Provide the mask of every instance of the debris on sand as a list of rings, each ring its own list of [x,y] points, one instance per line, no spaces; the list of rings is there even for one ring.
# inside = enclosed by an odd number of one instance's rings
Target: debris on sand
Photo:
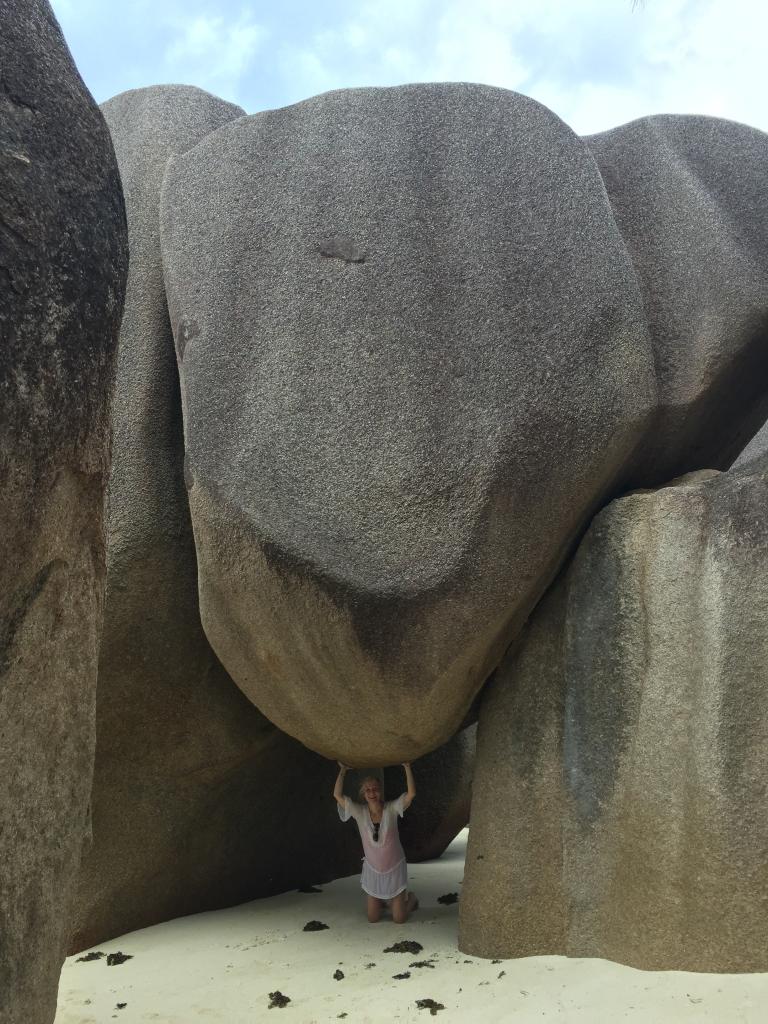
[[[490,962],[493,964],[498,964],[502,962],[502,960],[498,959],[494,959]]]
[[[430,968],[434,969],[435,965],[433,959],[427,959],[429,960],[416,961],[409,964],[409,967],[414,968]]]
[[[304,925],[303,931],[308,932],[324,930],[329,928],[328,924],[315,920],[311,920]]]
[[[345,976],[343,972],[339,969],[338,969],[333,973],[333,978],[338,981],[344,979]]]
[[[416,1000],[416,1006],[420,1009],[429,1009],[432,1016],[435,1016],[439,1010],[444,1010],[445,1008],[444,1004],[439,1003],[429,998],[425,999]]]
[[[406,972],[399,973],[393,976],[392,975],[393,979],[398,980],[402,980],[407,979],[411,977],[410,971],[404,971]]]
[[[275,1008],[273,1007],[283,1008],[291,1001],[290,998],[285,995],[278,990],[274,992],[269,993],[270,1001],[268,1008]]]
[[[418,942],[411,940],[404,940],[396,943],[392,946],[388,947],[383,950],[386,953],[390,952],[399,953],[409,953],[414,955],[417,954],[423,950],[423,946]]]
[[[99,951],[92,951],[85,955],[77,958],[76,962],[90,962],[98,960],[106,956],[105,952]]]
[[[500,971],[497,977],[499,979],[505,976],[506,972],[503,970],[501,971]]]
[[[298,893],[320,893],[324,891],[322,889],[312,885],[306,885],[298,888]]]
[[[458,893],[448,893],[438,897],[437,902],[441,904],[448,905],[456,903],[458,900]]]
[[[106,962],[108,966],[120,965],[133,958],[133,956],[119,951],[108,955]]]
[[[373,962],[365,964],[365,968],[368,969],[372,968],[376,966],[376,962]]]
[[[122,1009],[126,1007],[127,1006],[127,1002],[118,1002],[116,1005],[116,1009]]]

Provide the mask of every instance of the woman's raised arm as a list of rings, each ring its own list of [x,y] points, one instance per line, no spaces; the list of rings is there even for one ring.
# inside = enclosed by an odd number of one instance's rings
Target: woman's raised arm
[[[346,806],[343,794],[343,788],[344,778],[349,766],[344,765],[340,762],[338,762],[340,770],[336,780],[333,795],[337,802],[342,807]]]
[[[402,765],[406,773],[407,787],[406,799],[403,802],[405,807],[409,806],[416,794],[416,789],[411,764],[408,762]]]

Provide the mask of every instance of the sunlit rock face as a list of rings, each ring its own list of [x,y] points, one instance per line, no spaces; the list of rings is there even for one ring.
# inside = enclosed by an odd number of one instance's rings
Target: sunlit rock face
[[[119,178],[110,138],[99,110],[81,81],[49,5],[41,0],[0,0],[0,500],[0,1020],[5,1024],[49,1024],[55,1015],[58,980],[68,935],[71,890],[88,824],[88,805],[93,766],[95,690],[105,577],[104,502],[109,466],[110,410],[117,339],[127,270],[126,224]]]
[[[432,750],[455,733],[470,702],[550,579],[576,534],[616,482],[646,429],[656,398],[651,347],[636,276],[589,148],[549,110],[518,94],[481,86],[440,84],[336,92],[230,123],[170,163],[163,191],[161,223],[165,278],[181,378],[188,490],[198,558],[201,613],[207,636],[228,672],[266,716],[312,749],[357,764],[398,763]]]
[[[768,205],[765,200],[768,135],[756,129],[726,120],[701,116],[660,115],[640,119],[610,131],[584,138],[600,168],[617,223],[638,274],[653,350],[660,405],[631,479],[642,486],[663,483],[682,473],[701,468],[726,469],[768,415]]]
[[[122,93],[102,105],[114,143],[125,194],[130,246],[130,273],[119,344],[107,537],[107,596],[98,676],[96,761],[91,805],[93,838],[84,855],[79,875],[70,949],[75,951],[155,922],[274,893],[306,881],[309,871],[302,838],[312,829],[315,880],[354,870],[360,855],[330,813],[333,769],[268,722],[233,683],[209,646],[200,622],[195,551],[183,472],[183,437],[177,368],[162,275],[158,216],[160,188],[169,156],[189,149],[217,127],[242,115],[242,110],[201,90],[184,86],[159,86]],[[293,801],[297,792],[303,793],[304,808]]]
[[[768,455],[726,473],[699,472],[659,490],[635,493],[613,502],[594,519],[571,564],[544,599],[481,701],[471,829],[460,914],[459,946],[464,952],[489,958],[553,954],[609,958],[641,968],[704,971],[764,971],[768,969],[768,828],[764,812],[768,749]]]

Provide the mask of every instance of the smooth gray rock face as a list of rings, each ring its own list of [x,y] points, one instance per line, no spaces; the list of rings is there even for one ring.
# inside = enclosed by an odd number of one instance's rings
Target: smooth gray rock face
[[[49,5],[41,0],[0,0],[0,487],[0,953],[0,1021],[4,1024],[49,1024],[55,1015],[58,980],[68,934],[71,890],[86,829],[93,762],[96,673],[104,587],[104,498],[109,467],[109,423],[117,339],[127,270],[126,224],[120,184],[111,142],[102,117],[78,75]]]
[[[571,565],[534,613],[517,649],[511,653],[481,701],[471,830],[460,914],[459,947],[465,952],[490,958],[554,954],[609,958],[641,968],[731,972],[768,970],[768,821],[765,814],[768,742],[768,455],[735,471],[694,473],[661,490],[635,493],[612,503],[594,519]]]
[[[644,431],[655,397],[650,350],[636,279],[589,149],[557,117],[529,98],[485,86],[438,84],[335,92],[233,122],[170,163],[163,191],[161,224],[166,283],[182,381],[187,478],[198,556],[202,619],[211,644],[233,678],[272,721],[316,751],[356,764],[401,762],[433,750],[455,733],[472,698],[551,577],[572,538],[610,488]]]
[[[93,842],[82,860],[70,950],[75,951],[157,921],[232,904],[295,886],[307,877],[303,840],[313,815],[291,810],[288,788],[300,791],[314,805],[315,878],[356,868],[355,851],[321,810],[328,798],[327,767],[265,720],[228,677],[204,637],[198,609],[196,560],[183,473],[183,437],[177,368],[163,285],[158,216],[160,187],[169,156],[189,149],[213,130],[244,112],[192,86],[159,86],[120,94],[102,106],[114,143],[125,192],[131,260],[125,309],[120,334],[107,543],[108,571],[104,632],[99,664],[96,761],[92,800]]]
[[[768,134],[731,121],[701,116],[662,115],[645,118],[585,139],[601,170],[616,219],[640,279],[653,348],[660,403],[657,417],[631,478],[639,486],[658,485],[684,472],[705,468],[726,469],[768,415],[768,205],[765,200]]]

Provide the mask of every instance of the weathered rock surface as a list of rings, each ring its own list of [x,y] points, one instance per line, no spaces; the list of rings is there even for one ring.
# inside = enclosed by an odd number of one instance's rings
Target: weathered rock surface
[[[408,862],[421,862],[439,857],[455,837],[469,822],[475,754],[476,724],[461,730],[440,748],[422,757],[413,765],[417,795],[411,810],[399,822],[399,833]],[[385,768],[383,775],[384,788],[388,799],[397,797],[406,787],[402,765]]]
[[[234,679],[270,720],[318,752],[357,764],[410,761],[454,735],[471,700],[548,582],[574,536],[612,486],[643,432],[655,399],[650,350],[636,278],[589,149],[551,111],[518,94],[482,86],[440,84],[334,92],[229,124],[171,163],[164,186],[161,219],[166,282],[181,374],[189,493],[197,547],[202,619],[211,644]]]
[[[160,187],[169,155],[185,151],[218,126],[242,115],[241,109],[190,86],[161,86],[122,93],[102,106],[114,141],[126,199],[131,260],[125,309],[121,330],[114,418],[114,448],[109,490],[107,599],[98,680],[96,761],[92,801],[93,841],[81,864],[71,949],[75,951],[122,933],[185,914],[224,906],[298,885],[309,871],[324,878],[354,870],[359,859],[351,839],[340,834],[327,810],[330,789],[329,768],[265,720],[228,677],[204,637],[198,609],[196,560],[183,473],[183,440],[178,375],[162,277],[158,216]],[[314,865],[305,865],[306,834],[312,834]],[[291,809],[299,792],[303,806]]]
[[[518,646],[481,699],[472,819],[460,916],[459,948],[472,955],[510,957],[550,953],[609,958],[641,968],[707,971],[768,970],[768,821],[765,814],[768,741],[768,456],[737,470],[694,474],[656,492],[638,492],[612,503],[594,519],[570,567],[535,612]]]
[[[700,116],[659,115],[641,119],[603,133],[585,137],[603,176],[616,220],[637,269],[652,341],[660,401],[657,417],[631,476],[640,487],[661,484],[682,473],[703,468],[726,469],[768,415],[768,209],[765,199],[768,135],[756,129],[722,119]]]
[[[93,760],[96,671],[104,586],[104,500],[109,464],[109,423],[116,348],[127,266],[126,227],[120,183],[111,142],[102,117],[78,75],[49,5],[41,0],[0,0],[0,445],[0,916],[0,1021],[4,1024],[46,1024],[54,1019],[59,974],[67,940],[71,889],[86,829]]]

